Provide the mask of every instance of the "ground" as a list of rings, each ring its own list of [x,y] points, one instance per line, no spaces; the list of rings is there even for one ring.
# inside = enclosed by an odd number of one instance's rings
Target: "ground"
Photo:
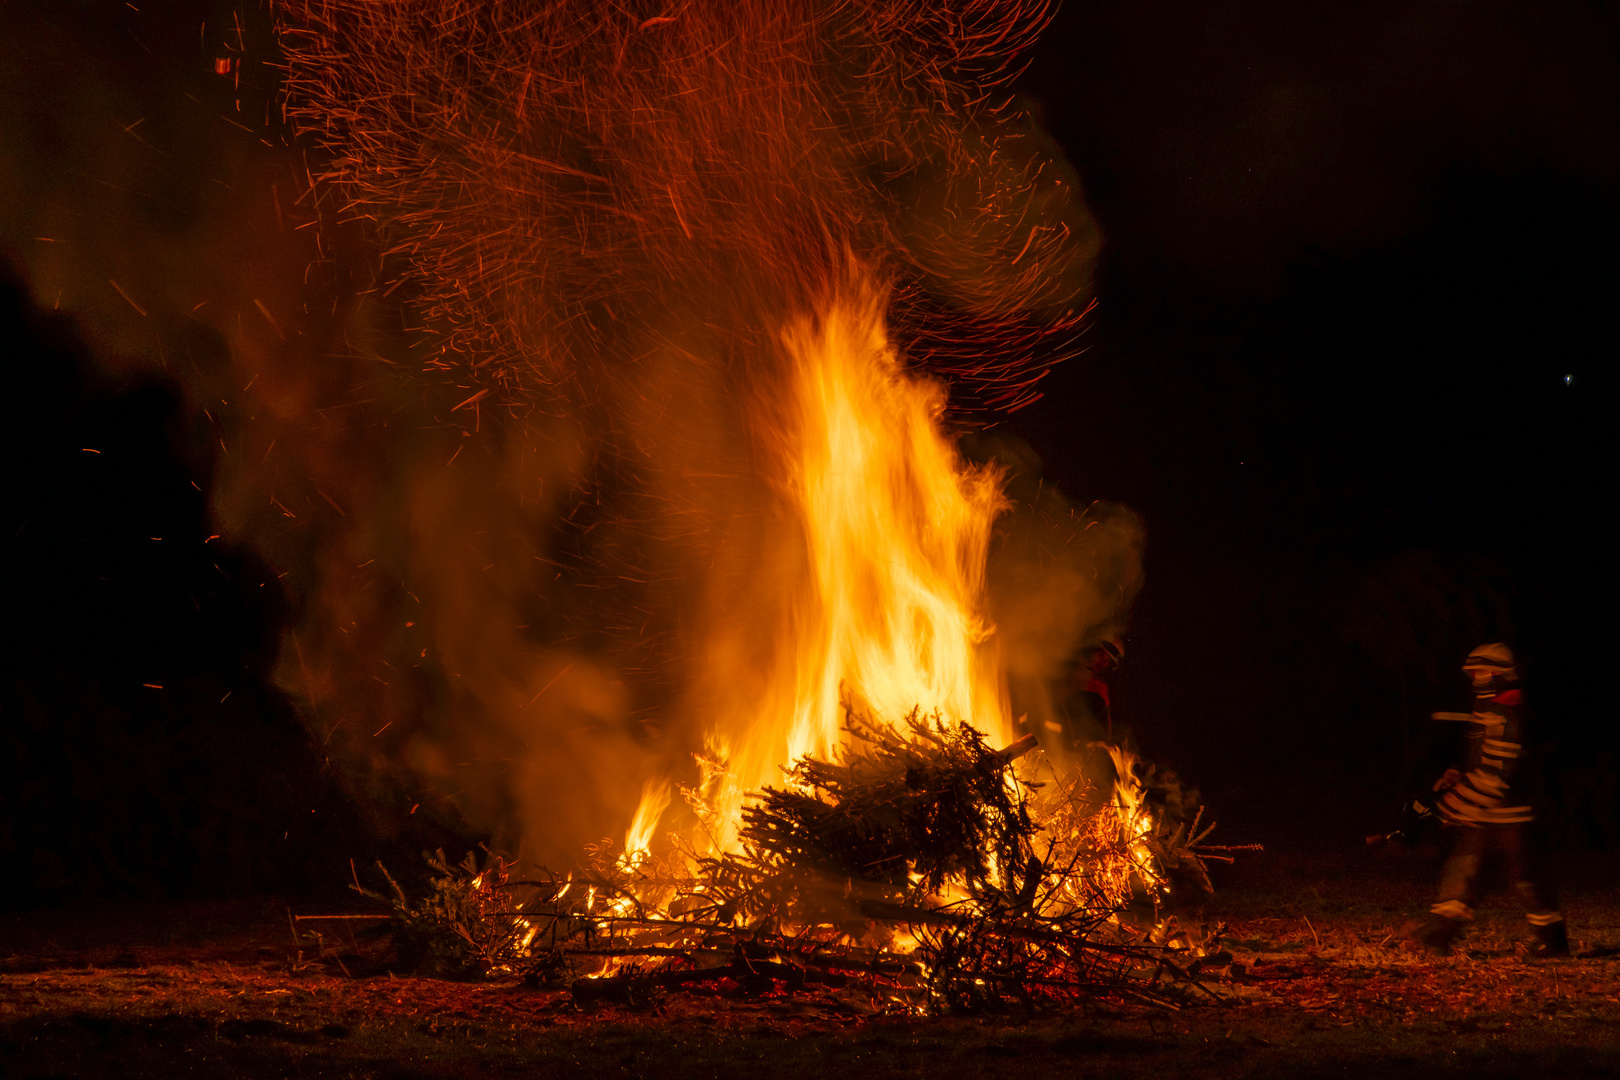
[[[1563,866],[1574,959],[1532,962],[1522,956],[1523,919],[1506,896],[1484,912],[1455,956],[1420,957],[1399,948],[1402,926],[1425,910],[1437,867],[1426,857],[1394,851],[1256,855],[1218,876],[1218,893],[1201,912],[1182,912],[1182,921],[1225,922],[1235,965],[1209,977],[1193,1002],[1174,1010],[1098,1002],[1050,1015],[926,1018],[885,1015],[810,994],[764,1002],[676,992],[641,1010],[612,1005],[579,1009],[566,992],[526,989],[512,982],[464,983],[345,970],[294,939],[288,915],[330,913],[332,905],[262,901],[9,914],[0,929],[0,1077],[311,1076],[393,1078],[598,1075],[671,1079],[776,1071],[801,1076],[999,1076],[1061,1070],[1067,1075],[1275,1077],[1294,1076],[1612,1076],[1620,1074],[1620,893],[1610,856],[1569,856]]]

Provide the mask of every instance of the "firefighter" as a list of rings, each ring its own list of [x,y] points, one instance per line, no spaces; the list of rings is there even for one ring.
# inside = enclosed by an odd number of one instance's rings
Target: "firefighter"
[[[1113,734],[1110,691],[1108,679],[1121,663],[1124,656],[1124,646],[1122,638],[1115,636],[1103,640],[1082,655],[1080,662],[1076,663],[1070,674],[1071,698],[1111,739]]]
[[[1454,835],[1453,849],[1443,869],[1439,895],[1427,922],[1412,936],[1416,946],[1444,955],[1470,920],[1484,889],[1485,875],[1497,861],[1525,905],[1535,940],[1529,951],[1537,957],[1568,956],[1567,929],[1529,834],[1535,814],[1524,792],[1523,743],[1524,696],[1512,651],[1502,643],[1481,645],[1469,655],[1462,668],[1472,681],[1476,700],[1471,714],[1435,714],[1436,719],[1461,719],[1470,724],[1464,768],[1450,768],[1435,784],[1439,812]]]

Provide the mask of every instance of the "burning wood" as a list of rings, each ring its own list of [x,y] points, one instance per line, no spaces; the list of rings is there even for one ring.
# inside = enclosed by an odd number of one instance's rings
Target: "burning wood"
[[[390,906],[395,927],[395,944],[401,964],[426,974],[455,978],[478,977],[533,966],[530,946],[533,936],[522,916],[514,890],[523,886],[539,887],[539,883],[512,882],[505,863],[498,858],[482,870],[471,853],[460,866],[449,865],[442,851],[426,857],[433,874],[426,895],[414,901],[380,862],[377,867],[392,891],[388,894],[366,889],[356,881],[353,887],[362,895]]]
[[[743,814],[743,854],[708,861],[716,878],[748,880],[751,891],[728,896],[723,903],[743,917],[780,923],[796,914],[828,915],[814,910],[826,882],[841,885],[846,895],[857,892],[915,903],[940,894],[953,885],[970,891],[992,889],[1007,875],[1019,875],[1029,859],[1026,849],[1036,829],[1008,767],[1015,758],[1033,749],[1033,740],[1023,739],[1002,751],[991,750],[983,734],[968,724],[948,725],[915,709],[906,719],[906,735],[881,727],[846,703],[847,729],[853,738],[842,746],[836,762],[803,756],[790,768],[784,788],[766,788]],[[732,865],[740,870],[735,876],[722,870]]]
[[[1032,1008],[1103,994],[1166,1001],[1193,985],[1186,965],[1219,946],[1157,922],[1138,928],[1124,914],[1132,901],[1160,894],[1164,866],[1222,856],[1180,825],[1166,836],[1145,812],[1121,815],[1120,801],[1140,805],[1140,781],[1122,756],[1116,795],[1105,798],[1082,780],[1043,784],[1015,775],[1015,765],[1035,747],[1027,737],[997,751],[975,727],[912,711],[903,734],[883,727],[846,702],[850,739],[833,761],[801,756],[780,788],[765,788],[744,811],[739,851],[627,859],[617,844],[600,845],[587,866],[565,877],[544,873],[519,882],[500,859],[481,870],[471,858],[459,868],[433,859],[436,878],[422,901],[366,892],[391,904],[405,948],[432,970],[461,974],[516,974],[541,985],[572,981],[576,999],[637,1002],[659,993],[696,988],[756,995],[814,991],[858,994],[887,1007],[926,1011]]]

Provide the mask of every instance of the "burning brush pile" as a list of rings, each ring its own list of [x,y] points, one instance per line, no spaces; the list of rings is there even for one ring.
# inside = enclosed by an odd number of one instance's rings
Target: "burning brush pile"
[[[344,487],[342,518],[327,515],[284,673],[333,757],[410,769],[498,835],[494,846],[542,855],[521,865],[437,865],[426,896],[383,890],[419,966],[449,974],[514,974],[590,996],[636,1000],[678,988],[774,993],[817,985],[915,1010],[1037,1005],[1105,991],[1152,996],[1166,975],[1184,975],[1202,948],[1155,914],[1171,875],[1203,879],[1198,824],[1156,808],[1149,773],[1122,750],[1097,746],[1059,720],[1052,691],[1076,649],[1120,632],[1140,578],[1140,531],[1129,511],[1080,515],[1012,505],[1000,466],[964,460],[957,436],[1035,400],[1043,373],[1075,348],[1098,240],[1072,172],[1007,86],[1051,9],[1039,0],[707,0],[529,3],[512,0],[282,0],[288,119],[319,162],[308,193],[320,216],[366,232],[378,254],[353,302],[356,339],[375,340],[376,308],[394,294],[421,347],[387,362],[429,386],[449,381],[445,408],[388,437],[455,428],[455,453],[404,453]],[[1017,572],[995,577],[992,550],[1021,521]],[[583,843],[630,820],[629,833],[563,873]],[[344,455],[332,453],[309,472],[342,475]]]
[[[801,757],[780,786],[766,788],[745,808],[738,850],[709,856],[674,842],[662,857],[608,840],[592,849],[588,865],[565,875],[527,874],[497,858],[481,869],[473,856],[454,868],[437,856],[430,892],[414,900],[378,865],[392,892],[359,891],[391,905],[404,960],[425,971],[456,977],[520,977],[533,986],[570,986],[576,1000],[645,1004],[678,989],[764,998],[807,991],[853,996],[869,1007],[934,1013],[1047,1007],[1101,996],[1164,1004],[1189,994],[1203,959],[1219,950],[1219,933],[1183,931],[1157,911],[1171,871],[1207,890],[1203,859],[1229,859],[1228,849],[1205,846],[1196,819],[1170,827],[1147,796],[1148,771],[1120,748],[1097,746],[1118,771],[1106,796],[1082,778],[1046,783],[1021,777],[1020,763],[1036,748],[1033,735],[997,750],[973,726],[911,712],[900,732],[846,707],[849,738],[834,761]]]

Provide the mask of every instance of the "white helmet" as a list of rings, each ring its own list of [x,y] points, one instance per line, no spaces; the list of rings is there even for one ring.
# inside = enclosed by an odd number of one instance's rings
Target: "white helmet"
[[[1463,664],[1463,670],[1476,678],[1482,676],[1494,682],[1506,683],[1519,681],[1513,652],[1504,643],[1490,643],[1478,647],[1471,652]]]

